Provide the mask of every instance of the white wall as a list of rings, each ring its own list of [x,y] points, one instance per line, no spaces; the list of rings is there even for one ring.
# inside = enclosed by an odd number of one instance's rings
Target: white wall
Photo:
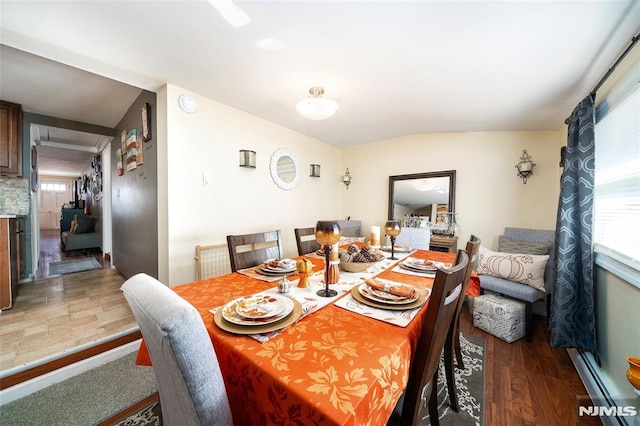
[[[388,204],[388,176],[393,175],[450,170],[456,170],[456,206],[459,241],[466,241],[471,233],[480,237],[485,245],[497,248],[497,236],[508,226],[549,229],[555,229],[556,214],[559,189],[559,131],[540,132],[478,132],[412,135],[346,149],[342,153],[342,170],[348,167],[353,179],[348,191],[343,192],[343,215],[362,220],[364,230],[373,225],[383,226],[387,218]],[[515,166],[519,161],[525,148],[537,166],[526,184],[517,176]]]
[[[168,228],[166,268],[160,259],[161,281],[166,270],[167,281],[171,286],[196,280],[194,255],[196,245],[226,243],[226,235],[247,233],[278,229],[282,230],[285,257],[298,255],[293,228],[314,226],[318,219],[340,219],[342,185],[339,181],[341,164],[339,149],[275,124],[169,84],[166,88],[167,158],[167,173],[166,189],[159,175],[159,194],[167,193]],[[300,168],[301,178],[298,186],[290,191],[281,190],[271,179],[269,171],[270,156],[280,147],[288,148],[297,158]],[[239,149],[255,150],[257,154],[256,169],[240,168],[238,164]],[[193,97],[199,106],[195,114],[184,113],[178,106],[178,96],[184,93]],[[321,178],[309,178],[310,163],[321,164]],[[202,178],[205,172],[212,176],[212,186],[203,186]],[[158,103],[163,104],[164,89],[158,93]],[[159,216],[159,224],[162,229],[162,220]],[[161,163],[158,170],[164,170]],[[163,203],[160,195],[159,205]],[[161,252],[163,243],[160,239]]]

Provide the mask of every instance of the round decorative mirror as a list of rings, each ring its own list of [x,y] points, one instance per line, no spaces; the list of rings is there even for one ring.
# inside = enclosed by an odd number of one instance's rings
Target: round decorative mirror
[[[270,171],[272,179],[278,187],[284,190],[290,190],[296,187],[300,178],[300,173],[298,163],[296,158],[287,148],[280,148],[275,151],[271,158],[270,165]]]

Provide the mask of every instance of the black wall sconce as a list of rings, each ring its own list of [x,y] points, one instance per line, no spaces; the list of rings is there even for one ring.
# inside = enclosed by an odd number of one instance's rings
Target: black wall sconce
[[[349,186],[351,182],[352,178],[348,168],[347,168],[345,173],[342,178],[342,181],[348,189]]]
[[[515,166],[518,171],[517,175],[523,179],[523,184],[527,184],[527,180],[533,173],[533,169],[536,165],[528,154],[526,150],[523,150],[523,154],[520,158],[520,162],[517,164]]]
[[[239,150],[239,166],[242,167],[252,168],[256,168],[256,152],[251,150]]]
[[[321,167],[319,164],[311,164],[310,167],[310,177],[320,177],[320,173]]]

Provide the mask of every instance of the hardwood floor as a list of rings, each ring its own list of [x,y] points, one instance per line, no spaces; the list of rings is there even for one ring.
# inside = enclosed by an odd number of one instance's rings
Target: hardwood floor
[[[587,393],[566,350],[561,348],[550,348],[550,332],[546,327],[546,319],[534,317],[534,334],[532,342],[527,343],[524,338],[510,344],[472,326],[472,316],[465,305],[462,312],[460,326],[461,331],[476,336],[481,336],[487,340],[485,358],[485,425],[602,425],[598,418],[578,417],[578,404],[589,404]],[[579,401],[578,397],[587,398]]]
[[[116,269],[112,269],[110,263],[103,260],[102,252],[89,252],[64,253],[60,252],[59,231],[47,231],[42,234],[41,245],[41,264],[39,268],[38,277],[32,284],[28,282],[20,284],[17,297],[13,308],[2,312],[0,316],[0,371],[23,366],[50,356],[108,338],[118,333],[136,327],[136,322],[119,288],[125,279]],[[56,276],[48,276],[50,262],[86,256],[93,256],[103,265],[103,269]]]

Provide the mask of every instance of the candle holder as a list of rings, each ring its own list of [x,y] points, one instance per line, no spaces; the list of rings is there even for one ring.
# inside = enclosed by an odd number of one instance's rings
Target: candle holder
[[[337,291],[329,288],[329,281],[330,258],[332,250],[332,246],[338,242],[340,238],[340,229],[339,224],[335,221],[318,221],[316,225],[315,234],[316,240],[323,248],[325,259],[325,288],[317,292],[317,295],[324,297],[332,297],[337,295]]]
[[[399,260],[395,256],[394,250],[395,246],[396,237],[401,233],[401,227],[399,221],[387,221],[385,225],[385,234],[389,236],[391,241],[391,257],[388,259],[395,260]]]

